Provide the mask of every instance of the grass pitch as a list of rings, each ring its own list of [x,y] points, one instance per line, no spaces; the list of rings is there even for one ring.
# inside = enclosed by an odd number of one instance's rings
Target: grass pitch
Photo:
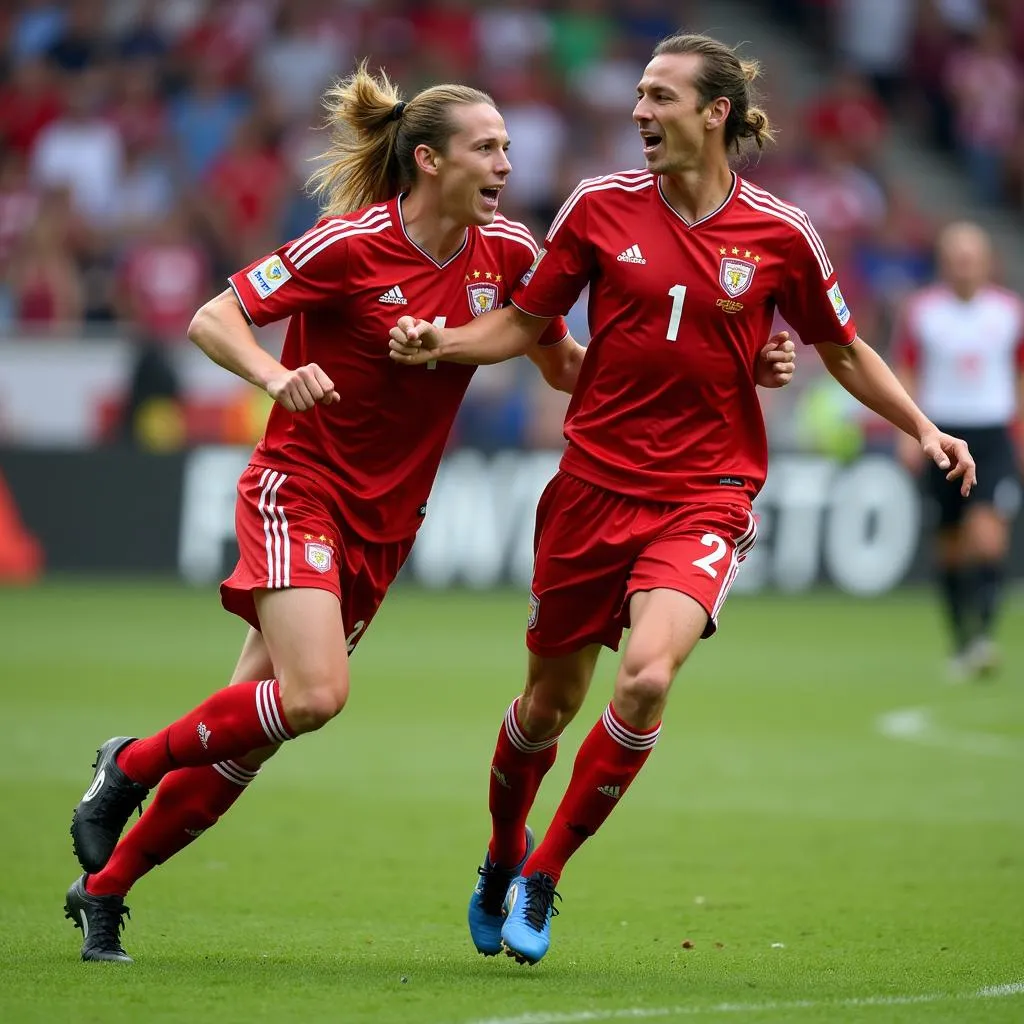
[[[351,1022],[355,1024],[564,1024],[624,1020],[818,1023],[1024,1022],[1024,601],[1011,602],[1002,628],[1007,667],[992,683],[955,687],[943,683],[939,613],[924,592],[858,602],[830,594],[732,599],[719,637],[701,646],[677,684],[661,740],[641,777],[599,835],[568,865],[550,955],[534,969],[474,954],[464,925],[465,906],[486,841],[487,763],[502,713],[522,681],[524,595],[395,591],[356,653],[352,699],[340,720],[284,750],[219,826],[139,884],[128,899],[133,915],[123,938],[135,965],[82,964],[79,933],[61,916],[64,891],[77,872],[67,831],[71,810],[90,779],[93,750],[108,735],[157,729],[223,683],[233,665],[244,627],[220,610],[214,593],[161,584],[74,583],[0,593],[4,742],[0,779],[4,826],[0,880],[0,1021],[13,1022]],[[605,654],[589,702],[568,732],[532,818],[544,829],[568,776],[576,748],[607,700],[616,657]]]

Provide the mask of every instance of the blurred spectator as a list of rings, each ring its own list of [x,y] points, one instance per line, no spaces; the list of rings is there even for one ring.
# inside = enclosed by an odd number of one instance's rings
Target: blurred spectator
[[[537,65],[537,58],[546,57],[551,46],[553,34],[551,23],[544,13],[545,0],[527,0],[515,5],[489,0],[476,15],[476,44],[481,54],[482,66],[492,75]]]
[[[957,141],[965,156],[970,175],[979,199],[990,203],[1000,201],[1005,195],[1005,164],[1020,130],[1022,103],[1022,74],[1014,59],[1003,24],[990,19],[972,40],[953,54],[948,66],[946,79],[954,110]]]
[[[126,61],[158,61],[166,56],[169,50],[169,46],[166,28],[159,23],[159,14],[161,6],[159,0],[146,0],[132,13],[116,37],[115,51],[119,58]]]
[[[184,90],[172,101],[170,115],[172,137],[180,169],[188,186],[197,181],[227,145],[250,104],[245,92],[227,86],[224,67],[215,55],[199,57],[191,66]]]
[[[592,64],[605,52],[608,42],[615,34],[615,25],[611,15],[611,6],[608,0],[566,0],[565,4],[554,5],[550,15],[553,29],[552,56],[556,66],[562,69],[568,77]]]
[[[51,67],[43,58],[31,57],[19,62],[13,67],[10,80],[0,90],[0,138],[4,146],[26,154],[30,152],[40,131],[60,116],[63,109],[63,96]]]
[[[888,127],[888,113],[884,105],[872,89],[868,80],[854,69],[850,68],[838,72],[829,84],[828,88],[819,95],[807,111],[806,118],[807,131],[812,137],[825,144],[836,147],[854,163],[869,169],[876,164]]]
[[[218,263],[226,273],[275,248],[279,241],[277,237],[290,185],[285,164],[276,148],[276,130],[266,110],[253,112],[235,128],[230,146],[214,160],[203,177],[197,199],[198,206],[215,249]]]
[[[903,79],[914,26],[916,0],[836,0],[834,36],[837,49],[847,64],[868,77],[883,100],[890,102],[896,99]]]
[[[29,183],[22,154],[16,150],[0,151],[0,279],[2,281],[11,259],[21,246],[21,242],[37,219],[40,209],[40,192]]]
[[[184,414],[180,404],[182,390],[173,350],[186,344],[186,331],[194,311],[208,298],[210,271],[205,253],[192,239],[194,235],[186,210],[178,207],[154,225],[127,250],[118,274],[118,310],[121,321],[129,326],[136,349],[133,372],[122,421],[122,436],[161,448],[177,446],[184,438]]]
[[[101,64],[111,56],[109,41],[104,34],[105,5],[99,0],[70,0],[60,30],[46,51],[48,60],[62,71],[70,73],[82,72]]]
[[[34,223],[18,246],[17,258],[10,261],[8,275],[14,317],[22,329],[34,334],[72,335],[81,328],[84,306],[83,288],[78,268],[68,253],[69,225],[66,215],[67,207],[58,193],[47,198]]]
[[[278,113],[285,119],[299,118],[306,122],[315,115],[321,93],[353,60],[351,48],[338,23],[331,18],[329,6],[322,0],[290,0],[279,8],[273,36],[262,50],[257,62],[257,78],[265,94],[271,97]]]
[[[28,0],[13,17],[10,32],[10,55],[17,63],[25,59],[44,55],[60,36],[64,28],[66,16],[65,5],[55,0]]]
[[[109,222],[114,215],[123,167],[123,148],[117,129],[102,114],[104,101],[104,78],[97,69],[89,69],[67,77],[64,96],[64,110],[60,117],[48,124],[37,136],[31,154],[31,174],[33,181],[42,187],[69,187],[75,210],[95,226],[101,226]]]

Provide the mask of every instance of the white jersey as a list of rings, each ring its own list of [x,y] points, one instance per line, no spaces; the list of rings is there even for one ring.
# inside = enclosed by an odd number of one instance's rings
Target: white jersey
[[[1018,377],[1024,370],[1024,304],[1016,294],[993,285],[980,288],[970,300],[962,300],[945,285],[936,285],[917,292],[909,301],[897,343],[900,359],[914,370],[917,378],[917,403],[936,424],[963,427],[988,427],[1009,425],[1016,415]]]

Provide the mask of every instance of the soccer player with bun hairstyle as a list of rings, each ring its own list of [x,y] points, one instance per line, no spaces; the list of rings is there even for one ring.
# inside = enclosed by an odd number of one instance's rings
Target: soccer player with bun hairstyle
[[[84,875],[68,891],[66,915],[85,932],[82,957],[89,960],[129,960],[119,941],[125,894],[138,877],[175,854],[224,815],[280,744],[323,726],[343,709],[349,691],[349,658],[410,551],[452,423],[475,368],[446,363],[412,372],[391,362],[383,340],[399,312],[457,325],[504,303],[538,251],[528,229],[496,212],[510,168],[504,122],[488,95],[460,85],[434,85],[405,102],[384,74],[372,74],[364,65],[326,94],[333,143],[312,182],[325,207],[324,217],[308,232],[231,276],[230,287],[198,310],[189,329],[189,338],[217,363],[265,391],[274,401],[265,432],[239,482],[236,516],[240,561],[220,590],[224,607],[251,625],[230,683],[151,737],[109,739],[99,750],[94,779],[75,811],[71,832]],[[571,391],[584,353],[557,317],[520,351],[530,356],[553,387]],[[291,317],[280,362],[259,347],[250,327]],[[134,807],[159,783],[155,798],[130,832],[118,840]]]
[[[778,310],[850,393],[912,437],[924,455],[967,493],[975,482],[974,463],[964,442],[940,431],[917,407],[879,356],[859,337],[825,249],[805,213],[734,173],[728,159],[747,144],[761,148],[772,138],[768,117],[754,103],[751,85],[758,68],[712,37],[679,34],[659,43],[639,82],[633,115],[646,168],[583,180],[554,217],[541,252],[505,307],[452,331],[406,315],[391,332],[392,358],[413,366],[431,358],[467,362],[528,345],[590,285],[589,313],[592,337],[565,420],[566,454],[538,505],[527,643],[529,654],[525,689],[506,711],[489,771],[492,836],[469,907],[470,932],[483,953],[497,930],[505,951],[523,962],[537,962],[548,949],[557,884],[568,859],[601,825],[621,800],[656,744],[670,686],[698,640],[712,635],[740,563],[757,539],[751,503],[765,481],[768,443],[755,387],[758,346]],[[570,782],[544,838],[534,850],[526,821],[542,778],[555,760],[558,737],[582,705],[602,645],[616,650],[626,626],[631,627],[610,702],[577,753]]]

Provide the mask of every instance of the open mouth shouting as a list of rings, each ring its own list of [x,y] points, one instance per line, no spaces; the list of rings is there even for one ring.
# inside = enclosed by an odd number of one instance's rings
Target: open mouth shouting
[[[503,185],[496,185],[480,189],[480,193],[483,199],[485,207],[491,210],[497,210],[500,195]]]
[[[663,139],[661,135],[651,130],[641,129],[640,133],[642,141],[644,155],[649,158],[655,155],[663,143]]]

